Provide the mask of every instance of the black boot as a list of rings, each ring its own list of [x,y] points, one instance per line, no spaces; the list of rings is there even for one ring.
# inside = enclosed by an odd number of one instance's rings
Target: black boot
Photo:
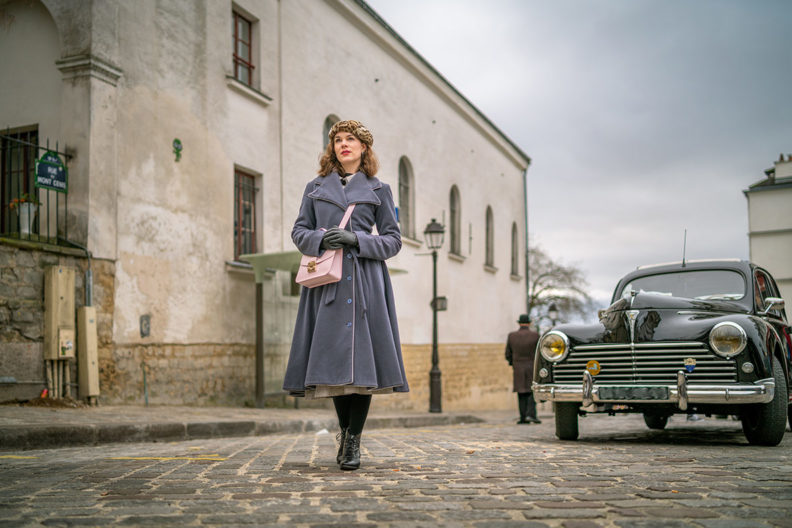
[[[347,429],[341,429],[341,431],[336,435],[336,439],[338,443],[338,449],[336,461],[340,466],[344,450],[345,441],[347,434]]]
[[[360,434],[347,433],[345,438],[343,456],[340,465],[340,469],[345,470],[357,470],[360,466]]]

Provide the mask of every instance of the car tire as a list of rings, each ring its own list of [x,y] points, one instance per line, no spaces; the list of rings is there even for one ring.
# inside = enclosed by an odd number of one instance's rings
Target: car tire
[[[788,395],[786,379],[780,362],[774,357],[772,361],[773,376],[775,383],[774,398],[766,404],[751,405],[741,416],[742,425],[744,434],[751,445],[774,446],[779,444],[783,438],[788,417]]]
[[[562,440],[576,440],[579,434],[578,427],[578,416],[579,404],[572,402],[554,402],[554,407],[556,431],[556,436]]]
[[[643,414],[644,420],[648,428],[655,430],[662,430],[666,427],[669,417],[666,415],[662,415],[645,413]]]

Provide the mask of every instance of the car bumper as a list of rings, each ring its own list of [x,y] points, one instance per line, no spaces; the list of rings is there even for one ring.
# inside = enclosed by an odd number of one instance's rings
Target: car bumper
[[[684,371],[677,374],[677,383],[673,385],[638,384],[624,385],[595,384],[593,378],[588,372],[584,372],[582,384],[549,384],[533,383],[533,392],[536,399],[542,401],[581,402],[584,406],[594,403],[674,403],[682,410],[686,410],[689,404],[739,404],[766,403],[774,399],[775,383],[771,377],[748,384],[723,384],[689,385]],[[628,397],[620,398],[612,397],[619,392],[629,393]]]

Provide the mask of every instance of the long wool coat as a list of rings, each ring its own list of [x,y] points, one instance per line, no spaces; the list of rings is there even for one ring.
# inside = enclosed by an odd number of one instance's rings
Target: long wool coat
[[[345,229],[356,233],[359,248],[344,248],[343,275],[339,282],[313,288],[302,288],[296,324],[283,389],[296,396],[304,395],[306,389],[321,385],[341,386],[347,385],[377,389],[393,388],[397,393],[409,391],[402,359],[393,292],[385,260],[397,254],[402,244],[390,186],[358,171],[344,187],[336,173],[316,178],[306,186],[299,214],[292,231],[292,239],[302,255],[319,256],[323,251],[320,246],[324,230],[339,225],[348,205],[357,204]],[[377,227],[378,235],[371,234],[373,225]]]
[[[535,353],[539,338],[539,334],[527,326],[521,326],[519,330],[512,332],[508,335],[505,353],[506,359],[513,367],[513,392],[524,393],[532,392],[531,384],[533,374]]]

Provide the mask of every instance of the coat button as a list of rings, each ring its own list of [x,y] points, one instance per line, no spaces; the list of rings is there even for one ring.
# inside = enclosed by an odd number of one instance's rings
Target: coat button
[[[351,322],[347,322],[346,325],[347,327],[351,327],[352,325],[352,323]]]
[[[350,281],[352,280],[352,276],[347,276],[346,280]]]
[[[350,298],[348,299],[347,300],[347,304],[351,304],[352,303],[352,299]]]
[[[352,255],[351,254],[347,254],[347,258],[350,259],[352,258]]]

